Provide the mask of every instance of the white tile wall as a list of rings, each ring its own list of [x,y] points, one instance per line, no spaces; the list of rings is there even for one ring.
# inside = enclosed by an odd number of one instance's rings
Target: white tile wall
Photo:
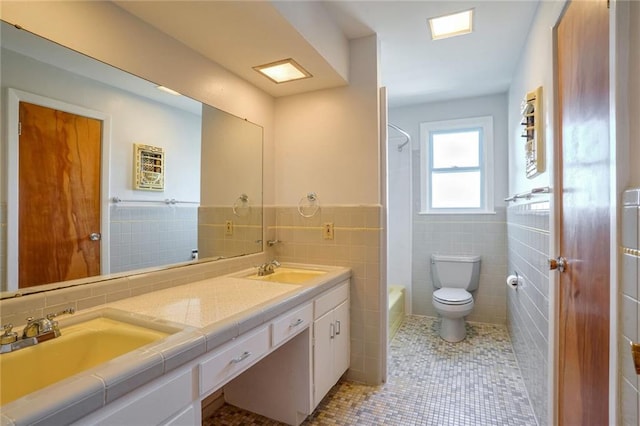
[[[507,209],[508,245],[508,274],[516,272],[522,277],[523,285],[516,290],[508,290],[508,310],[507,324],[514,349],[535,414],[539,424],[547,424],[548,369],[549,283],[547,262],[549,250],[549,201],[534,203],[513,205]]]
[[[640,343],[640,273],[638,269],[640,265],[639,225],[640,221],[640,189],[626,190],[623,196],[622,231],[621,263],[622,269],[620,303],[620,318],[621,322],[619,338],[619,377],[621,401],[621,424],[626,425],[640,425],[640,381],[634,367],[631,355],[629,341]]]
[[[507,269],[507,249],[506,208],[496,207],[496,214],[446,215],[418,215],[420,201],[419,162],[419,151],[414,151],[413,156],[413,201],[412,282],[412,314],[437,317],[437,313],[432,304],[433,287],[430,275],[430,254],[466,255],[471,254],[481,256],[481,271],[479,288],[474,295],[474,309],[466,320],[502,324],[506,324],[506,290],[505,281]]]
[[[111,272],[114,273],[182,262],[191,260],[191,251],[198,248],[197,231],[197,207],[154,206],[134,207],[118,205],[112,205],[110,212],[110,228]]]

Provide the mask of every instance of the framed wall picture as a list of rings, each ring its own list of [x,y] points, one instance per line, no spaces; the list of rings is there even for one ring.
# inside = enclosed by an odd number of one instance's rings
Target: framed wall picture
[[[157,191],[164,191],[165,155],[164,148],[141,144],[134,144],[134,189],[140,190]]]

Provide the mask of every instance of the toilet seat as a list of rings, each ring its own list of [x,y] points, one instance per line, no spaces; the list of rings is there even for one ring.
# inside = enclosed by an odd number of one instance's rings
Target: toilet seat
[[[465,290],[461,288],[448,288],[444,287],[434,291],[433,296],[434,300],[447,305],[464,305],[469,303],[473,303],[473,298],[471,294]]]

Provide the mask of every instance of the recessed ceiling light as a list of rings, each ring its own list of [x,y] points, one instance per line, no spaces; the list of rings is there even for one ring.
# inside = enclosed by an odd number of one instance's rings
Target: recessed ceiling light
[[[434,18],[430,18],[429,22],[433,41],[436,40],[471,33],[473,28],[473,9],[466,11]]]
[[[253,69],[261,73],[268,78],[276,83],[282,83],[307,78],[313,76],[291,58],[279,61],[254,67]]]
[[[178,92],[164,86],[157,86],[157,89],[176,96],[180,96],[182,95]]]

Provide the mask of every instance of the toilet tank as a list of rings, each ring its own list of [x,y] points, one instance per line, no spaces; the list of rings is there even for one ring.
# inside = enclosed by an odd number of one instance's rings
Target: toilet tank
[[[433,286],[436,288],[446,287],[457,288],[462,288],[468,291],[473,291],[477,289],[479,284],[480,268],[480,256],[459,256],[437,255],[431,255],[431,275]]]

